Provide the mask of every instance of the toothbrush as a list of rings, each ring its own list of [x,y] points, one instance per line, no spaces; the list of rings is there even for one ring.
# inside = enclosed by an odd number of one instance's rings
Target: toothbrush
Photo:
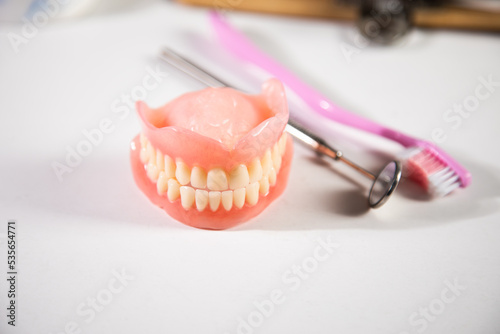
[[[212,24],[222,44],[240,58],[256,65],[275,76],[291,89],[313,109],[322,116],[351,127],[355,128],[389,139],[402,145],[406,150],[401,153],[409,177],[421,185],[431,196],[438,197],[444,196],[450,193],[458,187],[465,187],[470,184],[471,176],[467,170],[444,151],[431,142],[415,138],[392,129],[387,128],[375,122],[344,110],[303,82],[289,71],[266,55],[250,42],[246,37],[230,26],[218,12],[212,11],[210,15]]]

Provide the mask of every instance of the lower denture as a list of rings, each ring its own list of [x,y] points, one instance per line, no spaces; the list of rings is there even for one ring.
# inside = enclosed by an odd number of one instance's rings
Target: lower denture
[[[131,159],[136,183],[153,203],[163,208],[174,218],[190,226],[211,229],[222,229],[234,226],[257,215],[284,191],[289,173],[292,151],[292,141],[284,131],[289,116],[283,87],[279,81],[272,79],[265,83],[261,95],[249,96],[228,88],[210,88],[183,96],[158,109],[150,109],[142,102],[138,102],[138,111],[143,123],[143,132],[133,140],[131,147]],[[185,150],[179,150],[179,145],[183,146]]]

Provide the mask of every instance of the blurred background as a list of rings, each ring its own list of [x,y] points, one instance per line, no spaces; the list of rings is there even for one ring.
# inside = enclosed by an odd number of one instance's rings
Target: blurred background
[[[237,0],[177,0],[177,2],[189,5],[205,6],[220,9],[228,9],[286,15],[291,15],[340,20],[354,21],[365,36],[384,42],[388,42],[404,34],[410,26],[418,26],[422,27],[463,29],[487,31],[500,31],[500,3],[496,0],[358,0],[279,0],[273,1],[257,0],[253,1]],[[0,5],[0,20],[6,22],[18,22],[24,20],[38,19],[39,12],[45,9],[51,19],[74,18],[79,18],[91,15],[102,15],[135,10],[139,7],[148,5],[155,0],[136,1],[132,0],[117,0],[102,2],[95,0],[1,0]]]
[[[83,333],[238,333],[238,328],[276,288],[285,292],[285,299],[254,333],[317,333],[382,334],[393,333],[460,334],[499,333],[500,285],[500,155],[498,151],[500,116],[500,1],[178,0],[105,1],[89,0],[0,0],[0,219],[0,262],[5,263],[5,222],[14,218],[19,226],[18,326],[13,328],[0,320],[0,333],[70,333],[74,321]],[[309,150],[295,144],[291,175],[284,195],[259,216],[229,231],[201,231],[181,224],[150,203],[133,182],[129,159],[129,143],[141,131],[133,101],[141,99],[156,108],[185,92],[204,87],[167,66],[158,56],[162,47],[170,47],[236,86],[256,93],[267,74],[233,56],[218,41],[209,21],[209,8],[220,9],[231,24],[272,57],[343,108],[409,134],[437,143],[473,173],[471,186],[433,201],[411,182],[403,182],[391,200],[381,210],[368,210],[366,182],[339,164],[322,165]],[[326,121],[296,100],[299,118],[356,162],[375,171],[401,147]],[[332,240],[341,246],[292,292],[281,277],[311,257],[320,240]],[[77,312],[79,306],[99,295],[122,269],[134,279],[90,320]],[[66,162],[104,124],[106,131],[60,176],[52,166]],[[466,287],[452,303],[440,303],[443,290],[455,282]],[[0,281],[0,306],[7,305],[5,278]],[[434,309],[431,322],[419,312]]]

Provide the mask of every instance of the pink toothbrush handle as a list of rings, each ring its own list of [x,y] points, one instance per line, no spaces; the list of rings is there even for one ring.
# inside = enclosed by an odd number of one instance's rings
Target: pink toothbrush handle
[[[241,58],[260,67],[279,79],[296,93],[314,110],[325,117],[348,126],[362,130],[389,139],[398,143],[407,148],[415,146],[427,149],[433,154],[438,155],[445,159],[448,165],[455,170],[458,174],[464,187],[470,183],[470,173],[462,166],[448,155],[442,150],[432,143],[409,136],[398,131],[387,128],[375,122],[355,114],[348,112],[337,106],[331,101],[303,82],[293,74],[278,63],[267,56],[256,47],[243,35],[231,27],[222,17],[218,12],[212,11],[210,15],[212,23],[220,40],[228,49]]]

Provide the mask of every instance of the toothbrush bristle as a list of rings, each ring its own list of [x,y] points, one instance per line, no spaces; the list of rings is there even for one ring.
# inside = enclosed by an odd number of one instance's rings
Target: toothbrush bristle
[[[407,176],[419,184],[433,197],[444,197],[450,193],[461,185],[460,179],[457,173],[439,158],[440,157],[431,151],[424,148],[411,148],[405,152],[402,157],[405,161]]]

